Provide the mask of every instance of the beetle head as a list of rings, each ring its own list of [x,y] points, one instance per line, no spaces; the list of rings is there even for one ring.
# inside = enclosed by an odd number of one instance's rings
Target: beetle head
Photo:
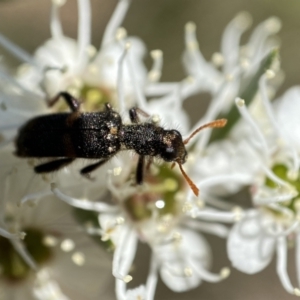
[[[175,162],[175,161],[181,164],[185,164],[187,157],[187,152],[183,142],[181,134],[176,130],[165,130],[163,135],[161,151],[160,150],[160,155],[165,161],[170,162]]]

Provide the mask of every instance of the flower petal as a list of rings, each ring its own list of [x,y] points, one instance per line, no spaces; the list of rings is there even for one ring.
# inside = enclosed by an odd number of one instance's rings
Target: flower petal
[[[162,280],[172,291],[179,292],[187,291],[196,287],[201,283],[201,279],[191,265],[189,261],[192,261],[193,266],[199,266],[199,269],[208,268],[211,260],[211,255],[209,246],[205,239],[201,236],[192,231],[182,229],[178,232],[181,236],[182,240],[174,243],[168,243],[154,250],[159,255],[159,259],[162,264],[160,272]]]
[[[300,86],[296,86],[289,89],[281,98],[277,100],[276,105],[278,120],[280,124],[284,130],[286,135],[295,143],[298,149],[300,149],[300,121],[299,117],[300,105]]]
[[[263,233],[263,229],[261,225],[261,216],[254,210],[250,210],[243,220],[233,226],[232,230],[230,231],[227,246],[228,255],[234,267],[243,272],[249,274],[254,274],[264,269],[268,265],[272,258],[275,247],[275,239],[267,236]]]

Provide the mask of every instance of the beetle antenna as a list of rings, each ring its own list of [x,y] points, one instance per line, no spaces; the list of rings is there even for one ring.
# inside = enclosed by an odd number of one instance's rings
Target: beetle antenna
[[[190,136],[183,141],[183,144],[187,144],[190,140],[193,137],[200,131],[205,128],[221,128],[225,126],[227,122],[227,119],[219,119],[214,121],[213,121],[209,123],[203,125],[198,128],[193,132],[190,135]]]
[[[180,169],[182,173],[182,174],[186,180],[192,190],[197,197],[199,194],[199,190],[195,184],[193,182],[188,176],[183,169],[181,164],[179,162],[178,164]]]

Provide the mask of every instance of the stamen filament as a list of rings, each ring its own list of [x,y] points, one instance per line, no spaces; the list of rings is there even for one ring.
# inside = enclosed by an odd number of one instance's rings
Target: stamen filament
[[[208,210],[199,210],[196,212],[195,213],[195,217],[205,220],[213,221],[217,221],[227,223],[232,223],[239,219],[243,217],[243,211],[241,210],[238,211],[234,209],[233,210],[232,212],[223,212],[217,211],[210,209],[206,209]]]
[[[18,59],[23,62],[25,62],[31,65],[37,67],[35,68],[40,69],[39,65],[37,65],[37,64],[33,57],[25,51],[11,41],[7,38],[4,35],[0,34],[0,45],[8,51]]]
[[[119,60],[118,64],[117,83],[118,100],[119,104],[119,110],[121,113],[125,111],[125,99],[123,81],[124,61],[130,47],[128,43],[127,45],[125,45],[123,52]]]
[[[287,250],[286,237],[282,236],[277,239],[277,273],[280,279],[283,286],[286,290],[288,292],[292,294],[294,294],[295,289],[292,285],[289,277],[287,271]]]
[[[251,176],[246,174],[242,174],[236,173],[238,174],[213,176],[205,179],[200,182],[199,185],[200,188],[204,188],[212,186],[221,184],[225,184],[229,182],[233,182],[242,184],[246,184],[245,185],[249,183],[251,179]]]
[[[138,107],[142,109],[146,109],[147,107],[147,101],[145,97],[144,93],[141,89],[141,88],[136,79],[136,76],[133,67],[131,55],[133,54],[129,53],[128,58],[126,61],[129,72],[130,78],[131,78],[132,86],[134,90]]]
[[[91,15],[90,0],[77,0],[78,4],[79,21],[78,24],[78,64],[77,62],[79,69],[80,69],[86,65],[88,58],[87,51],[88,47],[91,43]]]
[[[0,236],[10,239],[16,239],[20,237],[19,234],[13,234],[4,229],[0,227]]]
[[[202,222],[198,220],[192,220],[189,219],[185,220],[185,225],[192,229],[201,231],[209,234],[213,234],[217,236],[222,238],[226,238],[228,236],[229,230],[226,226],[216,223],[212,223]]]
[[[263,51],[265,48],[264,46],[266,41],[270,36],[271,35],[275,34],[279,31],[281,27],[281,23],[279,19],[276,17],[270,17],[270,18],[266,20],[257,26],[254,30],[252,34],[248,43],[248,46],[250,50],[249,57],[249,58],[253,60],[253,65],[256,65],[265,54]]]
[[[299,220],[297,220],[293,222],[292,225],[285,230],[282,229],[282,227],[279,231],[275,232],[272,228],[273,227],[268,227],[267,230],[268,235],[278,238],[276,237],[282,237],[282,236],[286,237],[287,236],[291,233],[296,230],[299,225]]]
[[[154,50],[150,53],[153,60],[153,65],[151,69],[148,74],[148,78],[150,82],[155,82],[159,81],[161,76],[163,63],[163,54],[161,50]]]
[[[291,194],[286,194],[282,195],[278,195],[271,197],[264,198],[258,197],[255,196],[253,199],[254,203],[258,205],[267,205],[273,203],[278,203],[288,201],[294,198],[295,195]]]
[[[199,277],[204,280],[208,282],[219,282],[222,280],[223,280],[228,277],[230,273],[230,269],[229,268],[225,268],[221,269],[219,274],[215,274],[207,270],[203,267],[198,264],[196,264],[194,260],[190,258],[189,260],[189,264],[190,264],[192,268]]]
[[[276,121],[274,113],[270,103],[270,100],[267,93],[267,89],[266,85],[267,75],[265,74],[263,75],[262,75],[259,81],[260,92],[261,94],[262,102],[267,113],[269,119],[275,131],[276,133],[277,131],[278,136],[282,138],[287,139],[287,145],[291,148],[289,148],[294,165],[292,171],[296,174],[297,174],[300,166],[300,162],[298,156],[297,150],[296,148],[287,136],[287,135],[284,134]]]
[[[55,196],[59,199],[71,205],[72,206],[86,210],[90,210],[98,212],[115,212],[119,209],[115,206],[112,206],[105,203],[88,201],[86,200],[82,200],[73,198],[62,193],[57,187],[55,183],[51,183],[51,189]]]
[[[237,66],[238,62],[240,53],[239,54],[240,46],[240,40],[241,36],[250,26],[252,22],[251,16],[247,12],[242,12],[237,15],[226,27],[222,36],[221,49],[225,62],[223,70],[224,73],[230,73],[236,64]]]
[[[156,260],[155,255],[152,253],[150,264],[150,270],[147,279],[146,286],[147,300],[153,300],[155,295],[156,287],[158,279],[158,264]]]
[[[61,40],[63,37],[63,32],[59,16],[59,7],[62,5],[58,5],[57,1],[52,1],[51,16],[50,26],[51,34],[53,39]]]
[[[44,191],[40,192],[29,194],[20,199],[17,204],[19,206],[31,201],[36,202],[37,200],[37,199],[45,197],[52,194],[52,192],[50,191]]]
[[[25,247],[21,241],[13,239],[11,239],[11,242],[17,253],[18,252],[20,255],[28,265],[31,268],[36,271],[38,268],[35,261],[34,260],[31,255],[30,255]]]
[[[278,184],[279,187],[284,186],[282,187],[286,187],[289,191],[293,192],[295,191],[293,187],[286,181],[283,180],[279,177],[267,166],[263,163],[262,166],[263,169],[266,174],[267,177],[273,181]],[[298,195],[297,194],[296,192],[294,196]]]
[[[295,258],[296,264],[296,272],[298,284],[300,287],[300,236],[299,232],[296,233],[295,246],[295,252],[296,260]]]
[[[119,0],[119,1],[106,27],[102,41],[101,45],[101,49],[115,40],[115,34],[117,30],[120,26],[123,21],[129,7],[131,0]]]
[[[118,245],[116,247],[115,252],[113,258],[113,275],[118,279],[122,280],[126,283],[131,281],[132,277],[128,273],[131,266],[136,252],[137,244],[137,237],[135,232],[130,227],[125,225],[121,229],[120,237]]]
[[[237,107],[241,115],[248,124],[252,129],[254,133],[257,137],[259,142],[260,142],[260,146],[259,153],[262,149],[264,157],[264,158],[268,160],[269,156],[269,152],[267,143],[261,131],[249,113],[247,108],[243,99],[237,98],[236,97],[235,102]]]

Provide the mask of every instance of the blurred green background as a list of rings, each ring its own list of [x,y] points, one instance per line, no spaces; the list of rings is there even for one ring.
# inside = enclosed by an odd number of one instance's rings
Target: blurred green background
[[[197,34],[201,49],[206,59],[210,59],[212,54],[220,49],[220,40],[224,28],[233,17],[240,11],[249,11],[253,17],[253,27],[270,16],[276,16],[280,18],[283,26],[279,36],[281,43],[281,53],[282,67],[286,75],[285,81],[279,92],[279,94],[291,86],[299,83],[300,66],[300,0],[155,0],[134,0],[125,20],[124,25],[130,35],[138,36],[146,43],[148,50],[161,49],[164,53],[164,67],[162,80],[169,81],[181,80],[185,76],[181,63],[181,55],[184,48],[183,37],[185,24],[189,21],[194,21],[197,25]],[[159,283],[156,300],[198,299],[207,300],[223,299],[236,300],[295,299],[284,291],[276,274],[276,267],[274,263],[258,275],[250,276],[234,271],[228,279],[218,284],[209,284],[205,283],[197,289],[183,294],[175,294],[169,291],[163,284]],[[31,53],[49,37],[49,18],[51,5],[50,0],[1,0],[0,5],[0,31],[22,47]],[[94,46],[100,45],[101,38],[106,24],[116,4],[117,0],[91,0],[93,21],[92,38]],[[66,35],[76,38],[77,26],[77,0],[68,0],[66,5],[61,9],[61,17]],[[230,264],[226,259],[226,246],[224,242],[214,238],[208,237],[214,251],[214,271],[218,271],[222,266]],[[139,252],[136,265],[133,284],[136,285],[143,282],[136,274],[147,275],[147,266],[141,267],[146,261],[143,256],[147,250],[142,246],[145,251]],[[112,284],[100,299],[114,299],[113,279]],[[0,49],[0,54],[4,53],[6,62],[12,65],[18,65],[9,55]],[[289,266],[291,275],[295,280],[295,263],[292,256]],[[187,101],[187,108],[193,107],[193,101]],[[151,61],[148,55],[146,59],[148,65]],[[294,249],[289,254],[294,256]],[[242,200],[237,197],[238,203]],[[247,33],[243,39],[247,39]]]

